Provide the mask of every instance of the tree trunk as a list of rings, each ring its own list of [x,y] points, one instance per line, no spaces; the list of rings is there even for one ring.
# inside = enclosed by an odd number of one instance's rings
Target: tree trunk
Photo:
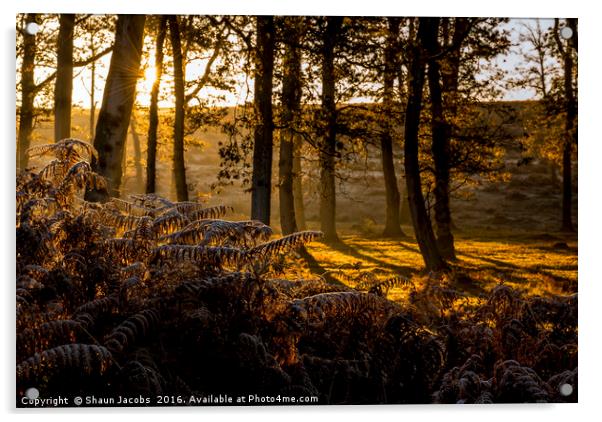
[[[567,19],[567,25],[573,30],[573,38],[564,46],[564,85],[566,106],[565,134],[564,136],[563,155],[562,208],[562,231],[573,232],[574,228],[572,220],[572,148],[576,138],[575,129],[575,122],[577,115],[577,104],[574,93],[573,84],[573,49],[576,45],[577,33],[577,28],[576,19]]]
[[[438,59],[432,58],[441,51],[438,39],[439,18],[433,18],[433,31],[429,32],[425,41],[426,52],[431,58],[428,62],[428,81],[431,104],[431,112],[432,152],[435,170],[435,187],[434,191],[435,201],[434,207],[437,230],[437,243],[442,256],[447,259],[455,259],[454,241],[451,229],[451,217],[449,193],[450,177],[449,155],[450,151],[450,128],[444,116],[440,66]]]
[[[91,143],[94,138],[95,128],[95,113],[96,107],[95,90],[96,68],[96,61],[93,61],[91,65],[91,74],[90,78],[91,82],[90,93],[90,105],[89,128],[89,137]],[[96,50],[94,42],[95,33],[91,33],[90,38],[90,46],[91,54],[93,57],[96,53],[95,49]]]
[[[385,56],[383,84],[383,127],[380,135],[382,164],[386,195],[386,214],[385,227],[383,232],[383,236],[390,237],[401,237],[405,236],[400,225],[400,194],[398,188],[393,155],[393,128],[391,123],[393,120],[393,97],[394,81],[397,74],[397,39],[399,31],[400,22],[400,18],[388,18],[388,28],[387,43],[384,52]]]
[[[408,76],[409,80],[409,88],[405,122],[404,162],[408,197],[415,235],[427,270],[432,271],[438,271],[448,268],[439,251],[429,217],[428,217],[422,192],[418,153],[418,134],[424,81],[425,59],[423,55],[422,47],[428,40],[429,32],[434,31],[436,27],[434,18],[420,18],[418,33],[418,42],[411,46],[411,53]]]
[[[409,204],[407,193],[407,187],[406,189],[406,193],[402,195],[401,201],[400,222],[403,224],[412,224],[412,222]]]
[[[141,158],[141,147],[140,138],[137,130],[136,117],[134,111],[130,120],[130,130],[132,137],[134,149],[134,160],[135,170],[136,192],[143,186],[143,182]]]
[[[147,146],[146,193],[154,193],[156,190],[156,165],[157,143],[157,133],[159,121],[158,114],[158,98],[163,70],[163,62],[164,54],[163,50],[167,27],[166,18],[162,15],[159,19],[155,49],[155,79],[151,91],[149,114],[149,122]]]
[[[61,14],[59,20],[60,23],[57,44],[57,67],[54,94],[54,138],[56,142],[71,136],[71,113],[73,82],[73,40],[75,20],[75,14]]]
[[[35,90],[34,73],[36,49],[36,42],[35,35],[29,34],[23,29],[23,56],[21,70],[21,106],[19,112],[18,156],[18,164],[20,170],[24,170],[28,164],[28,156],[26,152],[30,145],[33,128]],[[37,21],[37,14],[28,14],[25,20],[25,24],[34,23]]]
[[[118,197],[122,174],[122,162],[129,123],[136,92],[136,85],[140,64],[145,19],[145,15],[119,15],[117,20],[115,34],[115,42],[103,95],[103,100],[97,123],[94,145],[98,153],[98,161],[93,163],[95,170],[107,179],[109,191],[89,191],[86,196],[88,200],[97,201],[106,201],[109,195]]]
[[[336,199],[335,176],[336,136],[336,125],[337,121],[335,96],[336,90],[336,80],[334,64],[336,41],[343,22],[343,17],[326,17],[326,29],[323,36],[322,67],[322,113],[325,125],[322,144],[320,150],[320,211],[321,229],[324,234],[324,242],[335,242],[339,240],[336,230]]]
[[[177,201],[188,201],[188,190],[186,178],[186,173],[184,157],[184,130],[185,108],[184,73],[179,24],[177,16],[169,16],[168,20],[170,32],[170,37],[173,53],[174,75],[175,105],[174,136],[174,143],[173,164],[177,197]]]
[[[274,18],[270,16],[256,16],[257,38],[255,55],[254,100],[256,120],[254,135],[252,187],[251,210],[251,218],[269,225],[270,221],[273,133],[273,123],[272,96],[273,84],[272,80],[274,59]]]
[[[304,203],[302,179],[301,153],[303,140],[299,137],[294,140],[293,167],[293,192],[295,213],[297,228],[299,230],[306,230],[306,224]]]
[[[293,166],[295,143],[295,128],[296,120],[300,111],[301,91],[301,55],[298,47],[300,40],[300,19],[296,17],[288,17],[286,23],[285,40],[286,44],[283,65],[283,83],[281,99],[282,105],[282,115],[281,124],[283,128],[280,132],[279,179],[280,218],[282,233],[286,235],[297,231],[297,227],[295,211],[295,202],[293,184]]]

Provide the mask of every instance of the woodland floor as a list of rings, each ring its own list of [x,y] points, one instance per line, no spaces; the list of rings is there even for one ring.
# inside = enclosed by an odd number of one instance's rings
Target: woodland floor
[[[457,261],[452,263],[454,271],[467,276],[457,278],[454,288],[467,294],[476,296],[486,293],[501,282],[528,295],[564,295],[577,291],[577,273],[578,267],[576,235],[554,235],[544,234],[527,236],[481,237],[456,235]],[[380,280],[400,275],[412,278],[417,285],[421,282],[420,272],[423,262],[414,238],[398,240],[385,240],[356,235],[342,235],[340,243],[331,245],[315,242],[308,246],[308,251],[317,261],[310,267],[304,259],[291,265],[287,270],[292,277],[309,277],[320,274],[353,287],[353,283],[347,280],[361,273],[370,272]],[[408,297],[408,288],[399,287],[389,290],[388,299],[402,301]]]

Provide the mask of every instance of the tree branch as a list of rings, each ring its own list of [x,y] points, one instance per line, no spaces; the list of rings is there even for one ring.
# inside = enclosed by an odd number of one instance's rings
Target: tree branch
[[[113,51],[113,45],[97,54],[92,56],[86,60],[74,61],[73,63],[73,67],[83,67],[96,61],[102,57],[109,53]],[[51,74],[45,79],[36,85],[33,91],[36,93],[40,91],[46,85],[50,82],[56,78],[56,71]]]
[[[211,68],[213,64],[219,55],[224,41],[228,36],[229,32],[224,35],[225,28],[223,28],[216,43],[214,49],[213,53],[207,63],[204,73],[193,91],[186,95],[185,100],[186,104],[190,102],[200,91],[206,84],[209,78],[211,72]]]

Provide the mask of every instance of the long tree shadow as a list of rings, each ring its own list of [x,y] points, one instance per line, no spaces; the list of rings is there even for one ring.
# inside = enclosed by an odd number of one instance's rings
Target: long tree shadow
[[[355,247],[348,244],[341,240],[337,242],[329,243],[328,246],[337,251],[355,258],[361,260],[370,262],[382,268],[387,269],[404,276],[408,277],[417,272],[415,267],[403,265],[397,265],[375,258],[374,257],[361,252]]]
[[[555,275],[539,267],[534,268],[527,266],[522,266],[493,258],[479,256],[466,252],[456,251],[457,255],[466,257],[481,261],[490,263],[494,265],[493,267],[489,267],[488,269],[498,269],[503,268],[526,272],[535,275],[540,274],[545,275],[560,283],[574,283],[574,280],[566,277]],[[523,280],[529,280],[525,278],[520,278]]]
[[[345,284],[341,282],[332,276],[331,273],[326,270],[303,245],[298,251],[301,256],[306,262],[311,273],[323,277],[326,282],[334,285],[341,286],[345,286]]]

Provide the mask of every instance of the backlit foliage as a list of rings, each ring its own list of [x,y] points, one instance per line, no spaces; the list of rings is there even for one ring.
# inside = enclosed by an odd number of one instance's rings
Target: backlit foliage
[[[455,289],[453,276],[429,274],[420,285],[400,276],[381,280],[370,274],[357,273],[353,288],[326,283],[323,279],[275,279],[279,260],[322,235],[308,230],[273,240],[271,228],[256,221],[224,221],[226,207],[205,208],[197,203],[175,203],[155,195],[138,195],[101,204],[85,202],[84,190],[105,183],[85,161],[95,152],[79,141],[69,140],[33,151],[40,154],[53,154],[56,158],[40,171],[26,170],[17,177],[17,309],[17,396],[33,385],[42,392],[125,394],[273,394],[318,396],[321,403],[467,403],[577,401],[577,296],[527,297],[503,284],[473,299]],[[387,299],[386,292],[392,288],[408,289],[408,300],[401,304]],[[576,389],[569,397],[560,396],[560,385],[569,383]]]

